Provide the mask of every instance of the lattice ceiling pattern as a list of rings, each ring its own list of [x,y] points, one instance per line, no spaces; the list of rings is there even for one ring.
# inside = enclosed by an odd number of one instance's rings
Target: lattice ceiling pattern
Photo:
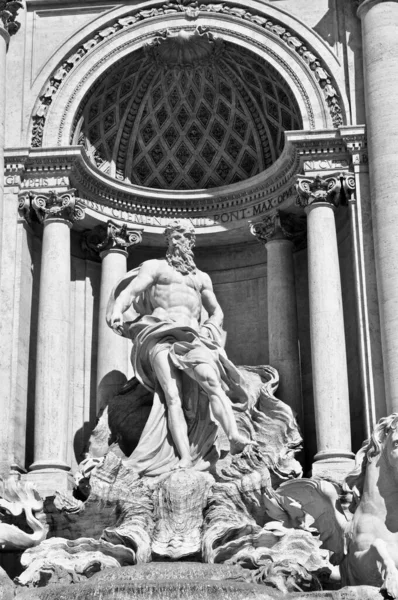
[[[170,68],[157,64],[142,50],[123,59],[101,78],[84,98],[76,119],[74,142],[84,143],[91,159],[98,168],[116,178],[147,187],[162,189],[197,189],[218,187],[244,180],[257,174],[271,165],[283,151],[284,131],[302,128],[300,113],[296,101],[284,80],[273,68],[251,53],[226,43],[223,55],[216,63],[198,67]]]

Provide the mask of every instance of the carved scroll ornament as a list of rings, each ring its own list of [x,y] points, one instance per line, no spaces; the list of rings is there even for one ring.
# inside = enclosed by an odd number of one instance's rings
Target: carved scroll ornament
[[[109,220],[106,226],[100,225],[91,230],[84,232],[82,240],[82,249],[92,255],[97,255],[102,252],[112,250],[116,250],[129,252],[133,247],[142,241],[142,232],[139,230],[128,229],[126,224],[119,226]]]
[[[61,193],[54,191],[43,193],[35,194],[31,192],[26,192],[19,197],[19,211],[21,216],[25,218],[29,224],[31,221],[33,210],[41,224],[53,219],[62,219],[72,223],[76,221],[84,219],[85,213],[85,206],[74,196],[74,190]]]
[[[296,202],[300,206],[305,208],[315,203],[325,203],[336,207],[342,204],[346,204],[349,196],[352,194],[355,188],[355,180],[352,174],[341,174],[336,176],[322,177],[318,176],[312,177],[308,177],[298,176],[296,187],[298,194]]]

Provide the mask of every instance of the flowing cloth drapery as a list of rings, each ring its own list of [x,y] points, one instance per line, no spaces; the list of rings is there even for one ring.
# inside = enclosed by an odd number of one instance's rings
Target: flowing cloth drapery
[[[247,409],[247,397],[244,378],[241,373],[227,357],[222,345],[223,333],[216,325],[210,322],[202,326],[200,333],[190,327],[152,316],[153,308],[151,302],[150,289],[134,300],[132,305],[124,314],[123,336],[133,340],[131,359],[135,377],[143,386],[154,394],[152,409],[137,446],[125,463],[130,468],[141,475],[156,476],[167,472],[176,467],[180,460],[167,424],[167,406],[163,391],[158,383],[152,367],[152,362],[158,351],[167,350],[171,361],[182,373],[182,406],[187,426],[192,461],[195,469],[206,470],[218,460],[217,438],[218,426],[212,416],[207,396],[193,378],[193,370],[196,365],[205,363],[211,366],[219,375],[224,389],[231,400],[234,410],[242,411]],[[108,320],[112,313],[115,302],[120,293],[138,275],[139,267],[130,272],[117,284],[112,292],[107,311]]]

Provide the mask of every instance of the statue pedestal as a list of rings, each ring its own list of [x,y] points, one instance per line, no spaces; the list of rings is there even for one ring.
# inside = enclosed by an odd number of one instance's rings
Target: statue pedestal
[[[312,477],[323,478],[327,479],[331,478],[340,483],[342,483],[346,476],[354,469],[355,463],[354,459],[338,456],[340,457],[333,457],[325,458],[315,461],[312,466]]]

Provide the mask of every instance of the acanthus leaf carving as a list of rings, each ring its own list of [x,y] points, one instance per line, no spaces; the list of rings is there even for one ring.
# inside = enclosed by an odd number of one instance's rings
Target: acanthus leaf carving
[[[326,177],[322,177],[318,175],[311,177],[298,176],[296,187],[298,194],[296,202],[299,206],[306,208],[314,203],[326,203],[336,207],[340,205],[346,205],[348,197],[352,194],[355,189],[355,181],[354,176],[350,173],[340,173],[342,174]]]
[[[142,232],[138,229],[128,229],[127,224],[119,226],[109,220],[107,226],[99,225],[91,230],[84,232],[82,239],[82,250],[93,256],[98,256],[98,254],[111,250],[116,250],[128,252],[136,245],[142,242]]]
[[[53,191],[38,194],[30,193],[31,205],[41,223],[45,222],[52,219],[62,219],[71,223],[84,219],[85,213],[85,206],[75,196],[73,189],[66,192],[60,193]]]
[[[256,222],[250,222],[250,231],[256,237],[258,241],[265,244],[271,240],[280,239],[285,239],[292,242],[296,251],[305,247],[306,243],[306,221],[305,217],[283,211],[276,211],[274,214],[266,216],[261,220]]]

